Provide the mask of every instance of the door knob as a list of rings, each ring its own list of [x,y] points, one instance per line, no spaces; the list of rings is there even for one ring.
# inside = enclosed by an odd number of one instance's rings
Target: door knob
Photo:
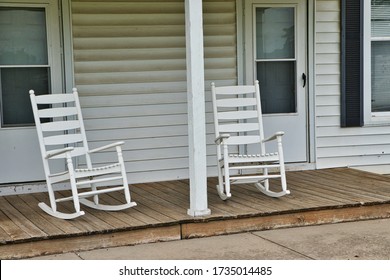
[[[306,83],[307,77],[305,73],[302,73],[303,85],[304,88],[306,85]]]

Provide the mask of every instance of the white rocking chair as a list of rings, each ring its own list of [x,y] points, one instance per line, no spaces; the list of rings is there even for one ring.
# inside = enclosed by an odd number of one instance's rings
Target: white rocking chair
[[[258,80],[254,85],[217,87],[212,82],[212,95],[213,101],[214,119],[217,149],[218,184],[216,188],[221,199],[225,200],[231,197],[231,184],[246,183],[255,183],[256,188],[263,193],[272,197],[280,197],[290,193],[287,187],[282,145],[282,137],[285,132],[277,132],[268,138],[264,138],[260,93]],[[259,145],[260,150],[260,154],[250,155],[240,153],[239,151],[251,144]],[[265,143],[272,140],[277,140],[277,151],[272,153],[266,153],[266,147]],[[269,180],[273,178],[278,178],[281,182],[281,190],[277,191],[271,190]]]
[[[38,135],[50,202],[50,206],[42,202],[38,204],[41,209],[52,216],[64,219],[72,219],[85,214],[80,208],[80,203],[95,209],[111,211],[118,211],[137,205],[131,200],[121,148],[122,141],[91,150],[89,150],[85,132],[77,90],[73,88],[73,93],[67,94],[55,94],[35,95],[33,90],[29,91]],[[117,157],[117,162],[104,166],[93,167],[90,154],[116,147]],[[117,191],[123,191],[127,203],[115,205],[109,205],[101,204],[98,195]],[[70,181],[72,196],[56,198],[53,184]],[[57,203],[65,201],[73,201],[75,211],[70,213],[61,212],[57,210]],[[53,172],[51,163],[57,159],[65,159],[67,168],[64,172]],[[85,156],[86,167],[82,169],[74,169],[74,158],[80,156]],[[107,186],[107,182],[115,183],[115,186]],[[93,196],[93,200],[86,199]]]

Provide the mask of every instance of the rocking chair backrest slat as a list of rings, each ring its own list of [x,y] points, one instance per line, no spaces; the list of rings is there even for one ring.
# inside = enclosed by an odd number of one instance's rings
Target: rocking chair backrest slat
[[[217,100],[217,106],[220,107],[238,107],[255,106],[256,104],[256,98],[230,98],[228,99],[223,99]]]
[[[74,107],[63,107],[61,108],[55,108],[43,109],[39,110],[39,117],[42,118],[51,118],[62,117],[66,117],[74,115],[77,115],[77,109]]]
[[[260,141],[260,137],[258,136],[232,136],[225,140],[225,142],[226,144],[231,145],[245,145],[259,143]]]
[[[242,132],[257,131],[259,130],[259,126],[258,123],[235,123],[233,124],[220,124],[219,127],[219,132],[222,133],[233,133]]]
[[[64,131],[78,129],[80,128],[80,122],[77,120],[69,120],[67,121],[61,121],[45,123],[42,123],[41,126],[43,132]]]
[[[258,115],[257,111],[249,110],[245,111],[235,111],[221,112],[217,113],[218,119],[221,120],[225,120],[244,119],[257,118],[258,116]]]
[[[65,135],[58,135],[45,137],[44,140],[45,145],[72,145],[83,141],[83,136],[80,134],[67,134]]]

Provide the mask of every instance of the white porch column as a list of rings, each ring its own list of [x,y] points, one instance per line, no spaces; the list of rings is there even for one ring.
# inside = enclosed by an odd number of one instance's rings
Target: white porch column
[[[190,209],[188,209],[188,215],[195,216],[210,215],[210,210],[208,209],[207,194],[207,176],[206,153],[205,106],[204,75],[204,64],[203,33],[202,0],[185,0],[186,34],[187,76],[188,121],[189,145],[190,200]]]

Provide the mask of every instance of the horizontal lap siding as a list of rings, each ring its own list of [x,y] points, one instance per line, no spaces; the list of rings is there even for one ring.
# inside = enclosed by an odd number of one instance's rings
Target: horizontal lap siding
[[[340,128],[340,117],[341,105],[340,101],[341,83],[340,68],[341,70],[340,37],[340,16],[341,12],[340,7],[340,1],[327,1],[316,1],[316,93],[316,117],[315,121],[316,129],[316,159],[318,168],[383,164],[390,163],[390,126],[370,126],[350,128]]]
[[[188,178],[188,145],[186,72],[185,19],[183,0],[171,1],[149,1],[72,1],[72,25],[74,50],[75,82],[80,94],[87,133],[91,148],[114,141],[125,140],[124,155],[130,183]],[[236,31],[235,0],[215,1],[203,1],[204,11],[205,72],[207,90],[211,81],[218,81],[225,84],[235,84],[237,80],[236,65]],[[211,99],[207,91],[206,100],[207,157],[211,174],[215,171],[215,149],[213,142]],[[114,154],[106,152],[96,157],[95,162],[106,162]]]

